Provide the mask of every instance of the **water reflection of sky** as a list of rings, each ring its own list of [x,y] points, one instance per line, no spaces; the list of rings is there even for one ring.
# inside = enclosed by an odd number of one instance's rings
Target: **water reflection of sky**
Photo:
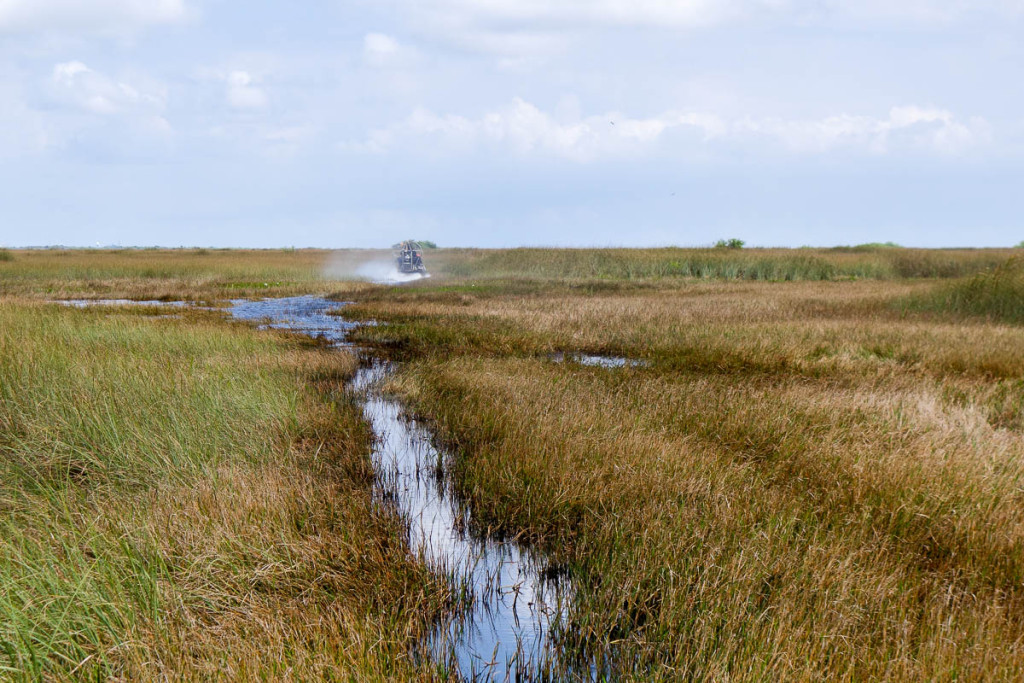
[[[345,343],[347,333],[357,325],[335,315],[330,315],[329,312],[340,308],[343,304],[312,296],[303,296],[273,299],[253,300],[234,300],[229,311],[233,318],[261,323],[261,327],[299,332],[315,338],[321,338],[335,344]]]
[[[443,471],[445,456],[433,446],[429,432],[403,414],[401,404],[380,394],[379,383],[391,370],[389,365],[380,363],[361,369],[351,383],[353,390],[365,393],[364,412],[378,438],[373,451],[374,464],[389,498],[394,499],[409,522],[409,542],[412,550],[438,571],[451,571],[468,580],[473,591],[473,607],[440,628],[428,645],[432,655],[442,662],[452,661],[467,678],[535,678],[549,654],[546,637],[552,624],[559,620],[569,592],[565,581],[545,579],[543,558],[514,542],[501,542],[473,534],[466,509],[460,506]],[[232,302],[231,315],[238,319],[258,322],[265,327],[295,331],[342,345],[354,324],[330,313],[344,304],[309,296],[256,301],[240,300]]]
[[[397,496],[397,500],[409,523],[409,543],[433,567],[453,571],[472,583],[475,601],[469,614],[443,627],[430,644],[435,656],[444,661],[453,654],[463,675],[504,678],[507,673],[537,671],[546,654],[546,636],[550,625],[560,617],[568,591],[564,581],[544,579],[545,560],[514,542],[501,542],[473,535],[466,510],[460,505],[443,473],[444,457],[431,442],[430,433],[404,415],[400,405],[372,390],[373,383],[386,371],[383,366],[362,369],[353,384],[354,388],[369,388],[364,410],[379,438],[373,454],[376,466]]]

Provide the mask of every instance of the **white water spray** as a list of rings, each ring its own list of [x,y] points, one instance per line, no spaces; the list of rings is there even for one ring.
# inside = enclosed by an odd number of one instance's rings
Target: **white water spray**
[[[419,280],[431,276],[424,273],[402,273],[398,269],[393,258],[383,255],[380,251],[372,252],[351,252],[342,251],[334,253],[324,268],[324,275],[330,279],[349,280],[362,280],[382,284],[397,284]]]
[[[361,279],[365,279],[377,283],[402,283],[419,280],[429,276],[429,274],[421,273],[401,273],[392,261],[372,261],[360,265],[356,270],[356,276]]]

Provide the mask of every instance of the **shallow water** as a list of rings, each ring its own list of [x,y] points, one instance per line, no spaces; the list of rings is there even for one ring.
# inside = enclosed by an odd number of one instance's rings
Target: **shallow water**
[[[393,370],[391,364],[374,362],[358,371],[349,386],[364,396],[363,408],[377,438],[372,455],[383,499],[395,501],[408,523],[410,548],[435,570],[450,573],[469,584],[472,596],[471,607],[450,622],[442,625],[424,646],[426,654],[441,662],[456,666],[465,678],[532,679],[541,676],[554,660],[548,637],[552,625],[562,618],[570,593],[570,583],[539,554],[516,542],[498,540],[474,533],[469,511],[459,502],[444,471],[450,455],[434,446],[430,433],[423,426],[405,414],[400,403],[385,396],[379,386]],[[259,301],[237,300],[228,311],[235,318],[258,322],[267,327],[292,330],[343,345],[354,324],[328,312],[344,305],[310,296]]]
[[[470,515],[454,493],[443,470],[449,455],[437,449],[428,431],[415,420],[405,415],[400,404],[381,395],[377,388],[391,370],[387,364],[376,364],[360,370],[353,382],[354,389],[367,391],[364,409],[379,439],[373,453],[375,464],[409,523],[409,546],[435,569],[451,572],[470,583],[473,595],[472,610],[436,632],[428,646],[433,656],[442,661],[453,660],[466,677],[530,675],[545,666],[547,635],[551,625],[561,616],[568,597],[568,582],[558,577],[542,556],[513,541],[503,542],[472,533]]]
[[[345,343],[348,332],[357,325],[336,315],[329,315],[328,312],[339,309],[343,304],[312,296],[302,296],[272,299],[252,300],[239,299],[231,301],[232,306],[226,310],[231,316],[237,319],[260,323],[260,328],[280,329],[297,332],[338,345]]]
[[[558,352],[548,356],[549,360],[558,363],[574,363],[585,366],[609,368],[636,367],[645,367],[649,365],[647,361],[622,357]]]

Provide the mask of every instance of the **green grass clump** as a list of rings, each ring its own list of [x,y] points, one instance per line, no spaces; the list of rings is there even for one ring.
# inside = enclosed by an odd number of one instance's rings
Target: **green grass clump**
[[[909,299],[904,304],[907,308],[969,316],[980,316],[995,321],[1020,324],[1024,322],[1024,261],[1014,258],[990,271],[950,285],[942,286],[927,294]]]
[[[853,246],[840,246],[832,248],[835,251],[850,252],[854,253],[861,252],[870,252],[888,249],[900,249],[904,247],[897,243],[890,241],[885,242],[877,242],[865,243]]]
[[[14,260],[14,255],[10,250],[6,249],[0,249],[0,262],[10,262]]]

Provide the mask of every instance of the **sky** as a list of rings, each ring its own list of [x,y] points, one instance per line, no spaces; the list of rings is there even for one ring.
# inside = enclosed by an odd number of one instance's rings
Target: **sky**
[[[305,0],[299,4],[258,0],[0,0],[0,246],[385,247],[404,238],[429,239],[443,246],[701,246],[732,237],[760,246],[824,246],[892,241],[909,246],[1012,246],[1024,238],[1024,0]]]

